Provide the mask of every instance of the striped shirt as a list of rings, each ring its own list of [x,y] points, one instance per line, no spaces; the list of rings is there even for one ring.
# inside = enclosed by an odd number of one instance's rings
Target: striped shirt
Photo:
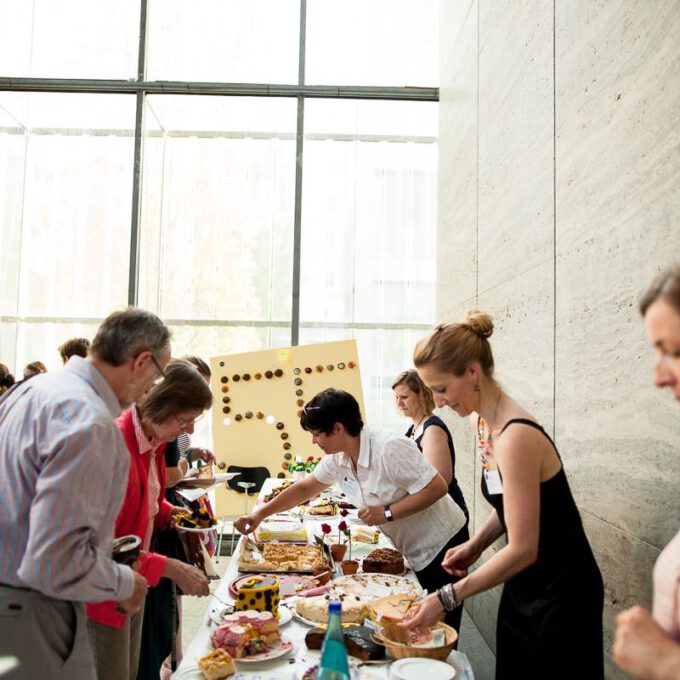
[[[0,584],[33,589],[53,598],[74,601],[124,600],[132,595],[134,583],[132,570],[112,562],[110,557],[115,520],[121,506],[128,480],[129,458],[124,441],[113,419],[121,409],[110,386],[91,362],[76,356],[61,370],[39,375],[19,386],[0,401],[0,567]]]

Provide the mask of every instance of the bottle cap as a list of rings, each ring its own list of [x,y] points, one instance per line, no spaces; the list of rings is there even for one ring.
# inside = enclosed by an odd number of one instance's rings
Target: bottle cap
[[[331,600],[333,601],[329,601],[329,613],[336,613],[334,612],[340,613],[341,611],[341,602],[339,601]]]

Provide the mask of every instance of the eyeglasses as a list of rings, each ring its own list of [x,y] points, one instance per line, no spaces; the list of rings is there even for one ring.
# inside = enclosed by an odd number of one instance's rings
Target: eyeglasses
[[[203,418],[204,414],[203,412],[202,414],[193,419],[187,420],[180,419],[178,416],[173,416],[182,430],[186,430],[192,427]]]
[[[151,360],[159,374],[159,378],[154,383],[157,384],[167,378],[166,374],[152,353],[151,356]]]

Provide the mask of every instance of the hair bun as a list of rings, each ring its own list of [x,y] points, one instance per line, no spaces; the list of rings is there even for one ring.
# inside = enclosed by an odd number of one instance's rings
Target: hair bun
[[[494,327],[492,317],[486,313],[476,309],[467,310],[467,312],[464,324],[477,335],[482,338],[488,338],[492,335]]]

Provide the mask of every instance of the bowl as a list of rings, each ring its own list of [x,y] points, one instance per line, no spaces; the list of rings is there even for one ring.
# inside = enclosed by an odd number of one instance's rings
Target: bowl
[[[127,535],[115,539],[113,543],[112,554],[112,559],[116,562],[121,564],[130,565],[138,558],[141,546],[141,539],[134,535]]]

